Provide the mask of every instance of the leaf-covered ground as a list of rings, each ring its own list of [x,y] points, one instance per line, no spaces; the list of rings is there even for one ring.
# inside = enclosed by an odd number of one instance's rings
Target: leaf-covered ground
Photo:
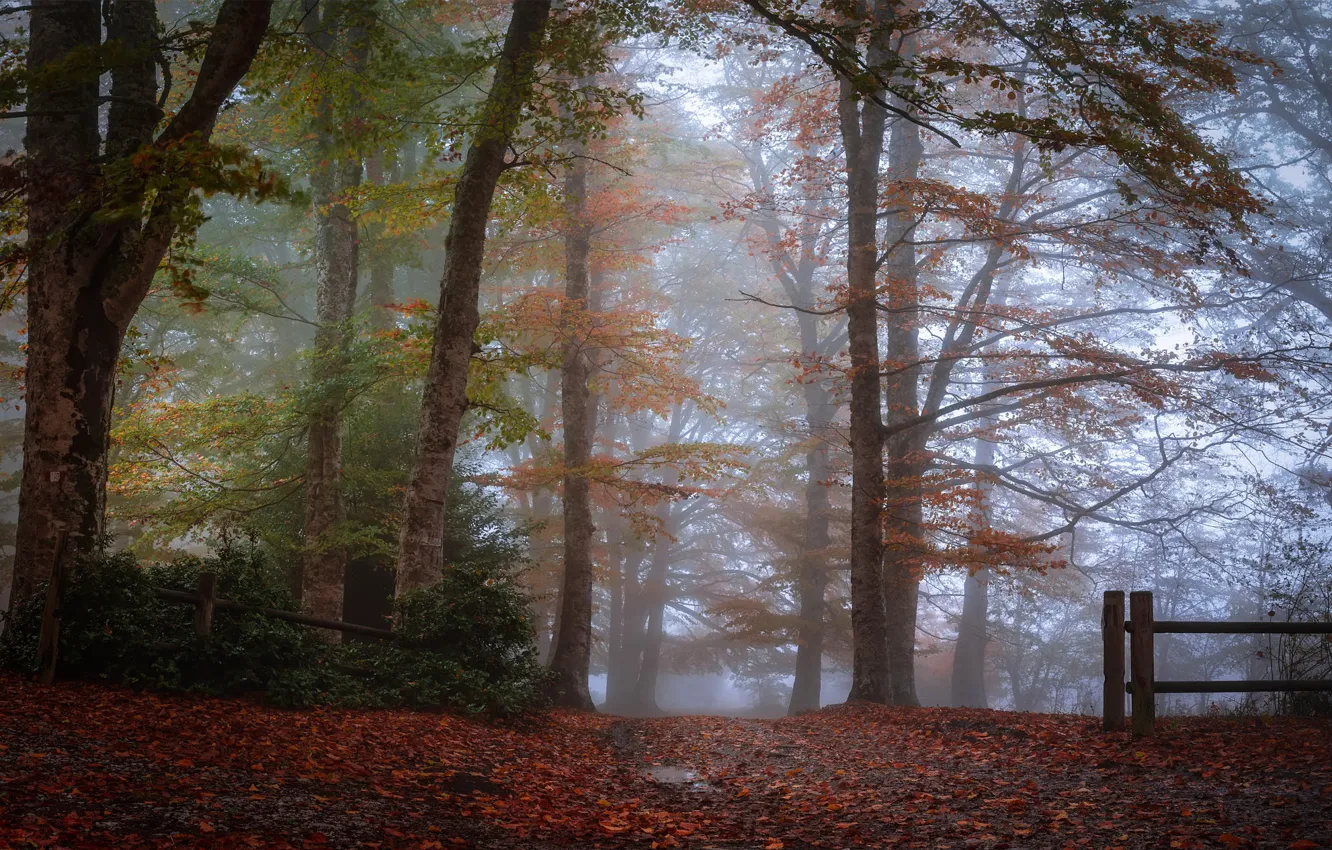
[[[1147,743],[1101,734],[1094,719],[965,710],[838,706],[796,719],[755,721],[701,716],[643,720],[558,713],[521,724],[500,725],[408,711],[284,711],[244,701],[158,696],[76,683],[42,689],[14,676],[0,677],[0,847],[368,847],[401,848],[705,847],[781,850],[811,847],[993,848],[1332,848],[1332,728],[1325,721],[1193,719],[1166,721],[1159,736]]]

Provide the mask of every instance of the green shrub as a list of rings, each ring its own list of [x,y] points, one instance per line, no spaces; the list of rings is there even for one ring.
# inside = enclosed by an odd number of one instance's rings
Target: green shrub
[[[398,602],[397,615],[404,642],[330,644],[316,630],[250,612],[218,610],[207,638],[194,635],[191,606],[158,599],[152,586],[194,592],[200,571],[216,572],[219,597],[256,606],[293,610],[296,606],[285,577],[257,547],[227,546],[209,559],[186,556],[142,568],[128,552],[89,559],[79,564],[63,592],[59,671],[62,677],[103,679],[136,686],[227,695],[262,691],[270,703],[286,706],[330,705],[356,707],[409,706],[470,712],[515,713],[537,705],[544,679],[536,658],[527,602],[512,567],[493,561],[451,567],[440,585],[413,593]],[[39,593],[11,611],[0,641],[0,664],[19,670],[33,670],[44,600]]]
[[[545,672],[538,662],[526,598],[513,573],[490,565],[460,565],[447,569],[440,584],[407,594],[395,603],[396,631],[403,635],[404,645],[354,644],[347,648],[349,659],[375,672],[372,688],[382,694],[393,694],[396,703],[429,708],[446,707],[467,712],[514,713],[537,704],[544,690]]]
[[[150,589],[150,584],[131,554],[123,553],[81,562],[63,589],[59,661],[61,669],[80,675],[91,673],[132,684],[175,686],[170,659],[159,659],[153,647],[172,638],[170,623]],[[8,615],[0,645],[0,663],[17,670],[35,671],[37,645],[46,596],[38,592],[23,600]]]

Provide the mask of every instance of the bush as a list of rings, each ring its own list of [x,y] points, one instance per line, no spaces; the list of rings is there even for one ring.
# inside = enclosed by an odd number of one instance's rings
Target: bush
[[[395,603],[396,630],[403,635],[405,645],[364,644],[348,646],[349,656],[376,671],[373,686],[378,693],[393,693],[398,704],[426,707],[446,707],[470,712],[513,713],[538,703],[545,686],[545,672],[538,663],[526,598],[512,571],[498,570],[488,565],[460,565],[447,569],[439,585],[407,594]]]
[[[410,706],[471,712],[516,713],[537,704],[544,675],[537,662],[526,599],[511,567],[490,563],[462,565],[448,569],[442,584],[400,599],[397,610],[404,642],[331,644],[309,628],[250,612],[216,611],[209,637],[195,636],[190,606],[158,600],[152,586],[194,592],[200,571],[217,572],[219,597],[256,606],[294,610],[296,606],[285,577],[256,547],[228,546],[209,558],[186,557],[142,568],[128,552],[88,559],[79,564],[63,592],[59,671],[63,677],[102,679],[140,687],[200,691],[220,696],[262,691],[272,704],[287,706],[332,705],[354,707]],[[44,600],[38,593],[13,609],[0,640],[0,664],[19,670],[33,670]]]

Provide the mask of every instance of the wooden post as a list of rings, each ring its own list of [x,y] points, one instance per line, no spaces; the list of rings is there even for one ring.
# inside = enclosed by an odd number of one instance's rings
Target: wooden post
[[[1135,738],[1154,735],[1155,707],[1154,696],[1154,621],[1152,593],[1148,591],[1133,591],[1130,595],[1130,619],[1132,626],[1130,649],[1131,673],[1133,687],[1132,696],[1132,732]]]
[[[1125,723],[1125,696],[1124,691],[1125,669],[1125,595],[1123,591],[1105,591],[1103,598],[1102,630],[1103,640],[1104,691],[1103,730],[1109,732],[1123,731]]]
[[[44,612],[40,628],[37,652],[38,682],[44,685],[53,684],[58,660],[60,623],[61,614],[59,604],[62,591],[63,571],[61,567],[67,539],[67,532],[62,532],[58,538],[46,595]]]
[[[194,613],[194,625],[197,636],[206,636],[210,633],[217,597],[216,589],[217,579],[216,573],[210,572],[201,572],[198,577],[197,591],[198,595]]]

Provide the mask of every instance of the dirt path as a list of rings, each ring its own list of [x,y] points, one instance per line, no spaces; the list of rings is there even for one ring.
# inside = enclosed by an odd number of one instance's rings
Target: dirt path
[[[801,718],[767,721],[712,717],[630,719],[559,713],[518,724],[495,724],[413,712],[280,711],[238,701],[156,696],[82,684],[40,689],[14,677],[0,677],[0,847],[300,847],[528,850],[559,848],[671,847],[788,850],[816,847],[1005,848],[1332,848],[1332,730],[1326,722],[1201,719],[1164,722],[1161,735],[1147,743],[1102,734],[1092,719],[960,710],[834,707]]]

